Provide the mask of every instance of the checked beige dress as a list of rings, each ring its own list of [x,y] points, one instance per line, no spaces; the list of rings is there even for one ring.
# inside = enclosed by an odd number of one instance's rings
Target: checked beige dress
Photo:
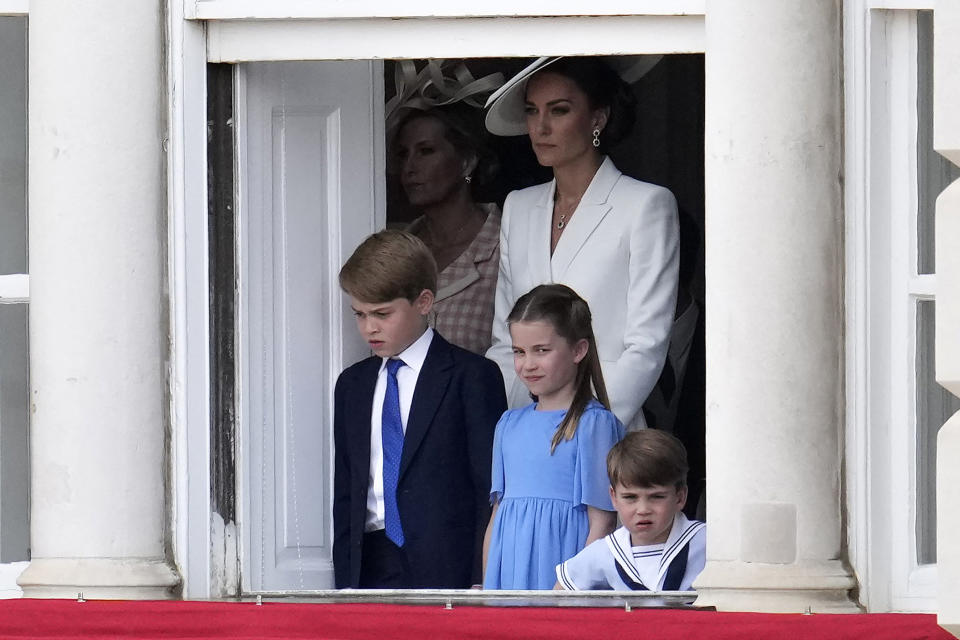
[[[482,356],[492,343],[491,332],[494,313],[494,303],[499,263],[500,209],[493,203],[481,204],[488,215],[483,225],[469,246],[455,260],[439,273],[437,294],[430,320],[431,326],[450,342]],[[406,230],[417,235],[425,221],[421,216],[413,221]]]

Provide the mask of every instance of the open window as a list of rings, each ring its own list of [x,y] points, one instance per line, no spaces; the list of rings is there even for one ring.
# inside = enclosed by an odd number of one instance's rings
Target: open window
[[[214,307],[212,344],[219,355],[236,330],[237,416],[215,413],[213,494],[223,523],[239,522],[241,590],[247,594],[331,589],[332,391],[339,370],[369,354],[358,336],[336,281],[340,265],[366,235],[389,224],[397,227],[410,221],[410,207],[388,172],[389,139],[385,124],[385,105],[396,92],[394,59],[213,64],[209,76],[211,193],[230,194],[223,180],[236,178],[236,214],[229,198],[211,209],[211,263],[214,301],[231,292],[234,273],[238,284],[235,309]],[[691,457],[691,510],[695,510],[703,487],[703,118],[703,55],[695,53],[667,55],[632,86],[638,101],[638,121],[631,138],[612,151],[613,160],[626,175],[669,187],[678,198],[682,221],[681,287],[684,307],[695,304],[699,315],[686,348],[687,376],[670,380],[668,395],[677,394],[676,434],[686,441]],[[490,140],[502,165],[499,181],[488,193],[489,200],[499,205],[509,190],[550,180],[549,172],[538,166],[525,136]],[[500,70],[508,78],[531,58],[474,58],[461,60],[476,78]],[[216,356],[215,384],[229,391],[231,358]],[[230,479],[221,475],[235,469],[238,491],[235,514],[228,510]],[[236,220],[236,227],[217,222],[217,217]],[[227,255],[235,239],[234,261]],[[238,446],[232,449],[232,425]]]

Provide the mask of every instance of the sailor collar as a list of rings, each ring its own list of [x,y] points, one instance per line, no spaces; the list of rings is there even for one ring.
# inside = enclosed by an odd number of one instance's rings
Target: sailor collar
[[[693,538],[706,524],[698,521],[691,521],[681,512],[676,515],[663,551],[657,576],[657,583],[651,588],[643,583],[639,573],[634,563],[630,533],[626,526],[622,526],[605,538],[614,560],[624,573],[636,583],[654,591],[659,590],[664,581],[665,576],[671,564]]]

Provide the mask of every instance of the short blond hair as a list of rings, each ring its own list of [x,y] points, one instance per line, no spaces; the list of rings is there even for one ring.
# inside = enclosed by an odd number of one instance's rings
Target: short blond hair
[[[380,303],[402,298],[412,302],[417,299],[424,290],[429,290],[435,294],[437,289],[437,266],[432,254],[421,240],[409,232],[388,229],[370,235],[357,248],[343,266],[339,274],[340,287],[348,294],[361,301],[369,303]]]

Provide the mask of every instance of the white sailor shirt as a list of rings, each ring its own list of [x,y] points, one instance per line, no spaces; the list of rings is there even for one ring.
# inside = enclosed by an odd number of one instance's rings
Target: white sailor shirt
[[[629,530],[622,526],[604,538],[594,542],[572,558],[556,567],[558,582],[565,590],[610,590],[623,591],[640,590],[663,591],[691,591],[693,582],[702,570],[705,563],[706,533],[705,522],[687,520],[683,513],[677,513],[661,556],[655,584],[645,584],[635,561]]]

